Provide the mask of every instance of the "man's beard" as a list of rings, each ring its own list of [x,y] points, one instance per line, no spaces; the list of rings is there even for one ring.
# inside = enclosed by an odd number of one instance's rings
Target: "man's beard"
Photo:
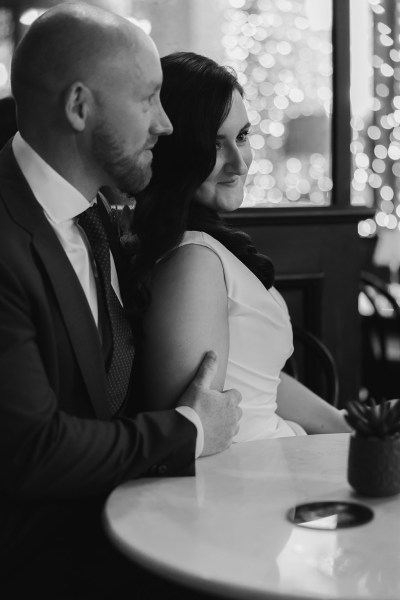
[[[114,186],[127,195],[131,196],[145,188],[148,184],[152,176],[151,161],[144,161],[143,150],[140,150],[131,155],[127,155],[121,147],[117,139],[112,133],[109,128],[104,122],[100,122],[93,131],[93,155],[98,164],[107,174],[110,178]]]

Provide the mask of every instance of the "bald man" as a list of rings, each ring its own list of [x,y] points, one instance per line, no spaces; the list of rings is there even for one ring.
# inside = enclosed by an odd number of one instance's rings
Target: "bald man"
[[[212,352],[206,356],[194,380],[173,410],[132,415],[141,398],[133,396],[129,381],[120,403],[110,402],[117,382],[110,383],[111,361],[123,359],[125,371],[133,355],[131,337],[124,339],[124,356],[115,356],[116,339],[111,332],[111,354],[106,361],[101,326],[102,303],[97,284],[92,245],[78,221],[98,196],[99,189],[106,185],[132,194],[144,188],[151,176],[152,148],[160,135],[169,135],[172,127],[159,101],[162,74],[157,51],[151,39],[126,19],[87,4],[67,4],[48,9],[31,27],[15,51],[12,64],[12,91],[16,102],[19,131],[0,153],[0,409],[1,597],[14,598],[37,594],[41,598],[122,598],[118,591],[120,561],[105,544],[100,523],[101,508],[108,493],[120,482],[142,476],[194,475],[195,457],[228,449],[240,420],[239,393],[233,390],[221,394],[210,389],[217,359]],[[123,319],[118,276],[119,260],[105,248],[110,261],[112,293],[118,300],[117,312]],[[137,597],[131,585],[128,597]]]

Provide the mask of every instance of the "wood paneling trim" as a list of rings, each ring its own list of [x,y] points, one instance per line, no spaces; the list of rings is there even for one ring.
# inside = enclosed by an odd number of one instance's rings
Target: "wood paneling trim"
[[[225,220],[235,227],[245,226],[272,225],[285,224],[290,225],[294,224],[298,225],[315,224],[332,224],[355,223],[367,218],[372,218],[374,214],[374,209],[363,207],[349,207],[345,209],[340,209],[328,206],[328,207],[313,208],[307,207],[290,207],[277,209],[273,208],[243,208],[231,213],[223,213]]]
[[[351,158],[350,148],[351,138],[351,128],[350,124],[351,116],[350,96],[349,92],[350,82],[350,0],[333,0],[332,40],[333,52],[332,58],[333,66],[332,86],[333,98],[331,127],[332,153],[332,178],[333,182],[332,197],[332,205],[337,208],[350,206]]]

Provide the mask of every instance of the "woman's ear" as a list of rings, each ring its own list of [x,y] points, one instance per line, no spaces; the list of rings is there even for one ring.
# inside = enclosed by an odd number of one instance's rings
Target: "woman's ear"
[[[92,95],[90,89],[80,81],[73,83],[68,89],[66,93],[64,106],[65,108],[65,114],[69,123],[75,131],[79,132],[84,130],[88,119],[90,104],[92,100]]]

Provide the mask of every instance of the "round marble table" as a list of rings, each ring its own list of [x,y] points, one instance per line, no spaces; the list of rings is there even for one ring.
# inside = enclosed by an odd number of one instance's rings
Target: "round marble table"
[[[347,483],[346,469],[349,434],[329,434],[260,441],[234,445],[223,453],[197,460],[196,477],[141,479],[121,485],[109,497],[105,507],[105,526],[111,538],[120,550],[139,564],[179,583],[228,598],[255,599],[309,599],[313,600],[342,599],[400,600],[400,496],[380,499],[357,498]],[[371,507],[375,516],[369,523],[349,528],[333,530],[306,529],[287,520],[287,510],[297,504],[327,500],[356,502]]]

